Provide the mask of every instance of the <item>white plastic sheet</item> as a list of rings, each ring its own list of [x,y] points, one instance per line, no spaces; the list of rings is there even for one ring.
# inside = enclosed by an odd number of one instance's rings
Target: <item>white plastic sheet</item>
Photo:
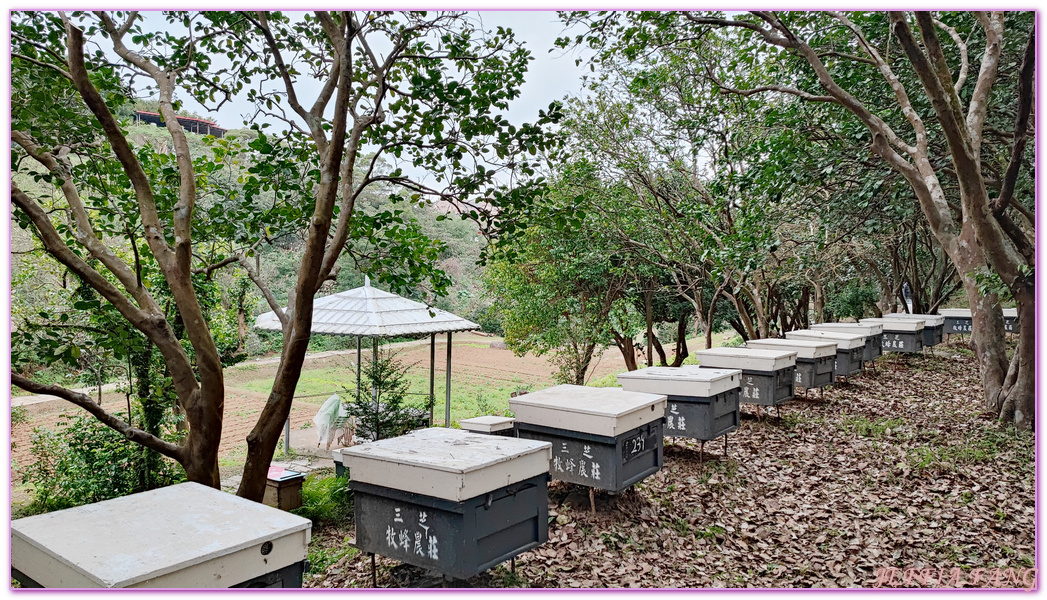
[[[318,437],[318,447],[325,443],[329,447],[334,440],[336,434],[337,426],[341,404],[341,400],[337,394],[333,394],[327,399],[313,418],[313,422],[316,426]]]

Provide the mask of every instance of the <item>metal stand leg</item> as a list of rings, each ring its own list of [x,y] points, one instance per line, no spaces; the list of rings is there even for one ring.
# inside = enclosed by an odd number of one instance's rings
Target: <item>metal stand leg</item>
[[[728,438],[726,434],[724,436],[724,455],[726,461],[727,453]]]
[[[780,405],[776,405],[777,415],[780,420],[781,418]]]
[[[701,439],[700,446],[700,463],[704,463],[704,447],[705,441]]]
[[[376,562],[375,555],[374,553],[370,553],[371,563],[372,585],[373,588],[377,588]]]
[[[510,571],[515,574],[516,570],[516,566],[515,557],[510,558]]]

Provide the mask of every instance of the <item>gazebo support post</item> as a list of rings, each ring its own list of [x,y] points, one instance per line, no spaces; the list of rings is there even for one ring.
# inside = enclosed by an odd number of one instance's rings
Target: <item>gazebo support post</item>
[[[445,427],[450,428],[451,412],[451,370],[452,348],[452,332],[448,330],[447,335],[446,372],[445,383],[446,381],[445,400]]]
[[[435,333],[430,333],[430,366],[429,395],[430,411],[429,426],[432,427],[434,423],[435,389]]]
[[[362,337],[358,335],[356,338],[356,400],[359,404],[361,385],[361,363],[362,359],[361,342]]]
[[[378,337],[372,337],[372,368],[374,368],[377,363],[378,345]],[[377,415],[380,414],[379,395],[379,391],[377,387],[373,387],[372,390],[373,399],[375,403],[375,408],[376,422],[377,424]],[[376,431],[374,432],[375,440],[380,439],[378,428],[376,425]]]

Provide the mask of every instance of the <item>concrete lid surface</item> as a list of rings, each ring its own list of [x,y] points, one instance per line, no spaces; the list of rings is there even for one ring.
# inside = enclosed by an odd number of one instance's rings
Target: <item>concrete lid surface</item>
[[[199,484],[189,482],[105,501],[16,520],[11,523],[11,537],[21,539],[102,587],[127,587],[303,530],[311,530],[311,520]],[[278,569],[288,565],[273,565]]]
[[[881,324],[869,323],[864,324],[860,323],[819,323],[810,325],[810,330],[821,331],[833,331],[857,333],[865,336],[882,334],[883,328]]]
[[[618,374],[616,379],[635,379],[668,380],[711,382],[729,378],[741,374],[741,370],[732,369],[703,368],[696,365],[683,365],[679,367],[666,367],[656,366]]]
[[[342,462],[352,470],[353,465],[365,461],[375,461],[407,465],[418,468],[460,474],[474,472],[496,464],[511,461],[519,457],[551,451],[548,442],[487,435],[441,427],[435,427],[413,431],[408,434],[342,449]]]
[[[878,323],[882,325],[885,332],[909,332],[922,331],[925,326],[925,321],[917,319],[907,319],[895,318],[893,319],[883,318],[871,319],[862,319],[860,323]]]
[[[807,329],[788,332],[784,335],[789,339],[830,340],[837,342],[837,351],[844,350],[849,350],[864,346],[867,337],[863,334],[844,331],[833,331],[811,330]]]
[[[944,316],[942,315],[916,314],[910,313],[891,313],[884,315],[884,318],[897,318],[915,320],[920,320],[924,321],[926,327],[936,326],[944,324]]]
[[[779,349],[796,351],[799,358],[812,359],[835,356],[837,349],[837,344],[833,341],[825,341],[767,338],[746,342],[745,347],[757,349]]]

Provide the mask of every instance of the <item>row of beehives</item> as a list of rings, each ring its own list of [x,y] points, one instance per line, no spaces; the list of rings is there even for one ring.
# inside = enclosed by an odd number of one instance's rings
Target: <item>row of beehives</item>
[[[717,349],[698,352],[703,367],[658,367],[619,375],[623,389],[559,386],[510,400],[517,421],[491,416],[462,423],[495,433],[511,432],[511,437],[435,428],[338,451],[336,460],[352,469],[358,546],[368,553],[384,555],[456,578],[468,578],[548,540],[547,480],[555,478],[617,493],[661,469],[663,434],[712,440],[737,428],[740,401],[771,407],[792,398],[796,386],[815,388],[856,372],[884,351],[915,352],[941,341],[942,333],[969,333],[971,316],[943,311],[944,316],[894,315],[853,324],[818,324],[807,330],[786,333],[786,339],[750,341],[745,348]],[[12,575],[24,585],[69,588],[118,587],[300,587],[312,524],[308,520],[191,482],[104,502],[12,521]]]
[[[355,497],[357,548],[441,573],[450,578],[468,578],[547,541],[547,480],[556,479],[616,494],[657,472],[663,465],[663,435],[711,441],[738,428],[740,402],[773,407],[793,398],[796,386],[818,388],[860,371],[864,362],[875,360],[883,351],[919,352],[942,341],[946,318],[939,315],[890,315],[853,324],[828,323],[788,333],[785,339],[752,340],[743,348],[720,348],[696,352],[701,366],[654,367],[618,375],[621,389],[562,385],[510,399],[515,418],[489,416],[461,421],[464,431],[428,428],[404,436],[335,451],[338,472],[350,471]]]

